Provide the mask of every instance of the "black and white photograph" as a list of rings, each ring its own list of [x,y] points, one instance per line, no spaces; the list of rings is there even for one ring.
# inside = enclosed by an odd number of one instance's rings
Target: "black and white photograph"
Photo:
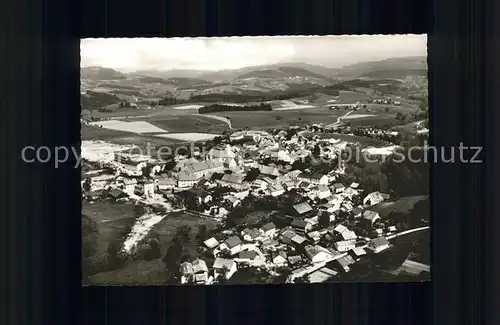
[[[80,44],[81,152],[78,162],[81,168],[83,285],[203,285],[370,282],[418,282],[430,280],[430,234],[429,173],[430,163],[439,158],[439,149],[429,147],[427,35],[396,35],[288,36],[189,38],[108,38],[82,39]]]

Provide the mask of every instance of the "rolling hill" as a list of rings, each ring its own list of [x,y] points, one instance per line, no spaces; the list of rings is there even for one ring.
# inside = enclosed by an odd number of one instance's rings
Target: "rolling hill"
[[[246,67],[239,69],[231,69],[216,71],[175,69],[166,71],[136,71],[134,75],[160,78],[164,79],[183,78],[199,79],[214,82],[226,82],[236,79],[253,78],[251,77],[262,78],[287,77],[294,76],[308,77],[329,80],[330,76],[336,73],[336,70],[323,67],[299,62],[300,63],[283,63],[268,65]]]
[[[122,100],[113,94],[111,94],[96,92],[87,91],[86,94],[81,95],[80,99],[81,103],[81,110],[86,110],[90,111],[97,110],[105,106],[118,103]]]
[[[373,71],[366,73],[362,75],[363,77],[378,78],[398,78],[402,79],[408,76],[427,76],[427,69],[389,69],[385,70],[381,70]]]
[[[176,71],[172,70],[170,71],[141,71],[135,72],[131,75],[138,78],[139,81],[146,83],[153,83],[168,84],[186,88],[187,87],[202,85],[206,84],[210,84],[212,82],[193,76],[201,73],[194,71],[190,74],[185,72],[191,70],[175,70],[181,72],[177,76],[175,72]],[[192,75],[188,76],[185,75]]]
[[[93,80],[97,81],[102,80],[114,80],[127,79],[126,75],[120,72],[110,68],[97,67],[89,67],[81,68],[81,78]]]
[[[427,71],[427,57],[406,57],[404,58],[390,58],[385,60],[369,62],[363,62],[342,67],[338,71],[339,74],[344,76],[355,77],[366,76],[373,77],[396,78],[413,74],[422,75],[423,71]]]

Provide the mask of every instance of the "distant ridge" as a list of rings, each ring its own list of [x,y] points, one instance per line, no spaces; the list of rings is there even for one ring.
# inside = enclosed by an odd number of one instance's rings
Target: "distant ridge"
[[[85,67],[80,69],[81,78],[93,80],[106,80],[123,79],[127,79],[126,75],[120,72],[110,68],[106,68],[97,66],[93,66],[91,67]]]
[[[408,75],[426,76],[427,67],[427,59],[424,55],[416,57],[392,58],[384,60],[358,63],[338,68],[329,68],[324,66],[298,62],[281,63],[215,71],[183,69],[175,69],[166,71],[150,70],[141,70],[127,74],[109,68],[97,67],[89,67],[80,69],[82,78],[97,80],[124,79],[128,76],[158,78],[160,79],[144,79],[144,82],[161,82],[194,86],[214,82],[227,82],[232,80],[250,78],[268,78],[291,77],[297,76],[314,78],[329,81],[337,77],[352,78],[364,77],[383,78],[402,78]]]
[[[363,62],[351,65],[345,66],[339,69],[339,74],[344,76],[355,77],[365,76],[376,77],[382,77],[386,78],[395,77],[390,74],[392,73],[399,76],[404,75],[416,74],[417,75],[425,75],[424,71],[427,71],[427,58],[424,56],[420,57],[391,58],[379,61]]]

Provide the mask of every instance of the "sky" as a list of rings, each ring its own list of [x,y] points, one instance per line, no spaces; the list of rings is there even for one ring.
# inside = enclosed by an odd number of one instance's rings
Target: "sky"
[[[81,67],[100,66],[126,72],[141,70],[154,70],[165,71],[175,69],[218,70],[231,69],[270,64],[292,62],[302,62],[336,68],[360,62],[375,61],[395,57],[427,56],[427,35],[390,35],[328,36],[294,36],[248,37],[194,38],[116,38],[85,39],[81,40]]]

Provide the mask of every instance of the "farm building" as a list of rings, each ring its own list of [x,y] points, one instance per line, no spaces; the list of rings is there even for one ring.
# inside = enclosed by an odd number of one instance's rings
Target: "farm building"
[[[378,253],[390,247],[388,246],[390,245],[388,241],[385,237],[379,237],[369,241],[366,248],[376,253]]]

